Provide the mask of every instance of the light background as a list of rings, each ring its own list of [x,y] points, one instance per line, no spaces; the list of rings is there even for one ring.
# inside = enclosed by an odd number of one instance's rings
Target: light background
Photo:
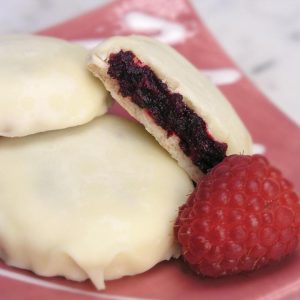
[[[300,125],[300,0],[193,0],[192,2],[197,12],[203,19],[223,47],[252,80],[270,99],[296,122]],[[0,34],[6,33],[27,32],[35,31],[49,26],[108,2],[110,0],[0,0]]]

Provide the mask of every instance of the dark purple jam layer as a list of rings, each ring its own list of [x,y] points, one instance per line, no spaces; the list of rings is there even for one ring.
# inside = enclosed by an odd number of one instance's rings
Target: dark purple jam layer
[[[122,51],[115,54],[111,54],[108,62],[109,64],[108,74],[114,79],[118,81],[120,90],[119,91],[123,97],[130,97],[131,101],[146,111],[152,117],[156,124],[166,130],[169,136],[175,134],[180,140],[179,144],[183,152],[205,173],[215,165],[223,160],[226,155],[227,144],[218,142],[213,139],[208,132],[206,124],[198,115],[185,105],[182,95],[178,93],[173,93],[169,90],[167,85],[160,80],[150,68],[149,66],[145,65],[130,51]]]

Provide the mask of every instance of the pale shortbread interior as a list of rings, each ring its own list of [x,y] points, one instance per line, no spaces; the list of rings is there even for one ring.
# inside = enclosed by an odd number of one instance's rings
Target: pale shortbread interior
[[[143,124],[150,133],[154,135],[161,145],[174,157],[190,176],[193,180],[197,181],[202,173],[182,151],[178,145],[178,139],[174,137],[167,138],[167,134],[161,127],[157,126],[149,116],[136,105],[129,100],[120,95],[118,83],[107,74],[108,68],[108,62],[110,54],[122,51],[131,51],[137,56],[140,61],[149,66],[162,81],[166,83],[171,91],[181,94],[186,105],[195,112],[206,122],[209,133],[219,142],[228,144],[226,155],[237,153],[247,154],[251,153],[252,142],[249,133],[240,119],[230,104],[212,83],[207,79],[192,65],[172,48],[153,39],[139,36],[130,36],[128,37],[114,37],[107,40],[95,48],[90,54],[88,60],[88,66],[94,75],[100,78],[112,95],[129,113]]]

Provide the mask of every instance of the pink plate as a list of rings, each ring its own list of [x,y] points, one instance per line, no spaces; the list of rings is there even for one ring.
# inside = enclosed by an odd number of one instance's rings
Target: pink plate
[[[298,157],[300,152],[299,128],[268,101],[242,73],[218,44],[195,13],[189,2],[182,0],[121,0],[40,32],[38,34],[54,36],[78,42],[88,47],[92,47],[100,41],[113,35],[142,34],[153,36],[172,45],[215,82],[237,110],[252,134],[257,152],[265,154],[295,184],[298,194],[300,190],[300,183],[297,177],[300,165]],[[262,299],[266,300],[283,299],[300,296],[300,251],[281,263],[254,273],[217,280],[204,279],[192,275],[180,261],[163,262],[144,274],[124,278],[107,283],[107,289],[103,292],[98,292],[89,281],[82,283],[71,282],[62,278],[44,278],[36,276],[30,272],[8,267],[0,262],[0,283],[1,299],[28,299],[33,300],[62,299],[67,300],[94,299],[143,299],[148,298],[171,299]],[[129,117],[119,106],[114,105],[111,112]],[[147,27],[141,20],[147,18]]]

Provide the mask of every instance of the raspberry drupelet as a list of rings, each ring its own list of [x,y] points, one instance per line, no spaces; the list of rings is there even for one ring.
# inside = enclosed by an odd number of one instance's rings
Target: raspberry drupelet
[[[226,158],[199,181],[198,185],[187,201],[180,209],[174,229],[175,237],[180,245],[184,260],[189,264],[194,271],[205,276],[216,277],[258,269],[263,266],[281,259],[297,248],[300,229],[300,207],[299,200],[291,185],[276,168],[272,167],[264,157],[259,155],[250,156],[242,155],[233,155]]]

